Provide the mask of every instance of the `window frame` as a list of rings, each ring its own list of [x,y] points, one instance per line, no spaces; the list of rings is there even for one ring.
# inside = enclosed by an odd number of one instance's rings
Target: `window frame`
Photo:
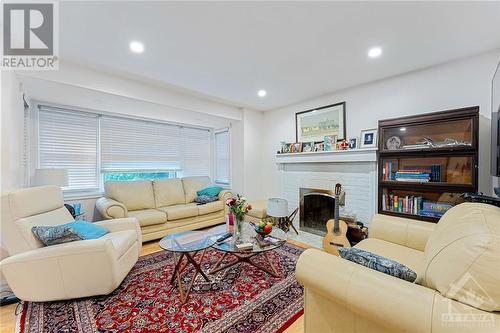
[[[28,146],[29,151],[27,152],[30,176],[28,182],[28,186],[33,186],[33,176],[37,167],[38,169],[40,164],[39,125],[39,107],[45,107],[57,109],[61,109],[61,112],[78,113],[97,115],[99,120],[98,129],[97,152],[97,162],[96,169],[99,176],[99,189],[96,191],[90,191],[85,189],[77,190],[79,189],[63,190],[64,199],[78,199],[97,198],[103,195],[104,191],[104,172],[102,171],[101,156],[101,126],[100,122],[102,116],[124,118],[132,120],[147,121],[157,123],[203,130],[208,130],[213,138],[215,132],[213,128],[198,126],[184,124],[143,117],[130,116],[117,113],[89,109],[66,105],[58,104],[36,100],[32,100],[29,110],[29,117],[28,122],[30,125],[29,145]],[[210,148],[210,164],[208,176],[215,180],[215,149],[214,144],[215,140],[210,140],[209,148]],[[181,177],[183,170],[136,170],[116,170],[116,172],[175,172],[176,177]]]
[[[213,151],[214,166],[213,169],[213,176],[214,184],[218,185],[225,188],[230,188],[231,186],[232,175],[231,164],[232,159],[231,152],[231,129],[228,127],[222,129],[214,130]],[[217,180],[217,140],[216,136],[223,133],[227,133],[228,137],[228,148],[227,146],[228,154],[228,181],[226,182]]]

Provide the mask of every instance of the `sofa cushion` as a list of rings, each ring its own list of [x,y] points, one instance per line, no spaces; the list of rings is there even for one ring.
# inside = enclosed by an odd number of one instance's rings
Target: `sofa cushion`
[[[105,228],[96,224],[86,221],[82,220],[79,220],[65,224],[65,225],[69,227],[82,239],[86,240],[93,239],[97,239],[103,236],[108,233],[108,230]]]
[[[185,203],[192,203],[197,195],[197,192],[207,187],[211,182],[209,177],[201,176],[195,177],[185,177],[181,179],[183,184],[185,195]]]
[[[107,234],[102,237],[104,239],[110,239],[118,257],[120,257],[126,253],[127,251],[133,244],[137,239],[137,233],[133,230],[122,230],[124,231],[112,232]]]
[[[204,195],[206,196],[217,197],[219,194],[223,189],[222,187],[218,186],[211,186],[198,191],[197,190],[197,195],[200,196]]]
[[[215,212],[220,211],[224,209],[224,205],[223,205],[222,201],[216,201],[212,202],[204,204],[198,206],[199,215],[203,215]]]
[[[110,181],[105,183],[106,196],[125,205],[129,211],[145,209],[155,208],[155,203],[152,184],[152,181]]]
[[[416,272],[404,265],[396,261],[379,255],[374,253],[357,248],[345,248],[341,247],[339,250],[339,254],[342,258],[375,270],[413,283],[417,277]]]
[[[168,221],[181,219],[198,216],[198,206],[195,204],[184,204],[180,205],[178,205],[163,207],[161,207],[158,209],[166,213]]]
[[[137,218],[141,227],[144,226],[159,224],[164,223],[167,221],[166,213],[156,209],[144,209],[146,210],[128,211],[128,217],[133,217]]]
[[[420,269],[423,257],[423,252],[416,250],[400,245],[386,241],[374,238],[368,238],[358,243],[355,247],[364,250],[371,252],[396,261],[407,266],[413,270],[418,274]]]
[[[183,185],[181,179],[177,178],[161,180],[155,180],[153,183],[154,194],[156,207],[170,206],[178,204],[185,204],[185,197]]]
[[[475,203],[463,203],[452,208],[446,212],[440,220],[435,231],[431,235],[426,245],[422,267],[421,284],[427,287],[437,290],[444,296],[486,311],[500,311],[500,208],[491,205]]]
[[[32,229],[33,234],[46,246],[61,244],[69,242],[77,241],[82,239],[71,227],[66,224],[61,225],[49,226],[33,226]]]
[[[220,199],[218,197],[214,197],[206,195],[200,195],[195,198],[194,202],[201,204],[204,204],[217,201]]]

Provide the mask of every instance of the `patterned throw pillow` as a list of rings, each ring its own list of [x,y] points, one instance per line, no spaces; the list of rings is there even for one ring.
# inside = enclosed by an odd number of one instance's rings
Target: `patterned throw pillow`
[[[197,203],[204,204],[211,202],[214,202],[220,199],[216,196],[200,195],[196,197],[194,201]]]
[[[341,257],[345,259],[375,270],[413,283],[416,280],[417,276],[416,272],[404,265],[398,262],[364,250],[356,248],[339,248],[339,253]]]
[[[55,226],[36,226],[32,227],[32,231],[35,236],[46,246],[48,246],[65,243],[74,241],[83,240],[74,231],[71,227],[64,225],[57,225]]]

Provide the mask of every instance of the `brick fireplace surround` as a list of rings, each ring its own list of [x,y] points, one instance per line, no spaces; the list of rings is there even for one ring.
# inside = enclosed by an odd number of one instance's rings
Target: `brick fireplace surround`
[[[376,191],[377,173],[377,164],[376,149],[355,149],[357,150],[288,154],[277,154],[276,159],[280,180],[280,197],[289,201],[289,209],[293,210],[300,205],[300,188],[308,188],[332,191],[336,183],[340,183],[345,193],[345,207],[340,210],[356,214],[358,220],[369,226],[371,216],[376,213],[377,201]],[[322,237],[300,229],[298,237],[292,232],[291,236],[296,239],[307,242],[314,246],[322,247]],[[294,224],[299,229],[299,218],[294,219]]]

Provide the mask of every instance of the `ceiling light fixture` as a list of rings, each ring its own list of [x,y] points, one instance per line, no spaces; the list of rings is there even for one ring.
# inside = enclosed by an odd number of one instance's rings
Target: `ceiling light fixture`
[[[257,92],[258,96],[262,98],[266,96],[267,94],[267,92],[266,91],[261,89],[262,90],[260,90]]]
[[[368,56],[371,58],[375,58],[379,57],[382,53],[382,49],[379,47],[372,47],[368,52]]]
[[[144,47],[143,43],[142,43],[138,41],[131,41],[129,45],[131,51],[139,54],[144,52]]]

